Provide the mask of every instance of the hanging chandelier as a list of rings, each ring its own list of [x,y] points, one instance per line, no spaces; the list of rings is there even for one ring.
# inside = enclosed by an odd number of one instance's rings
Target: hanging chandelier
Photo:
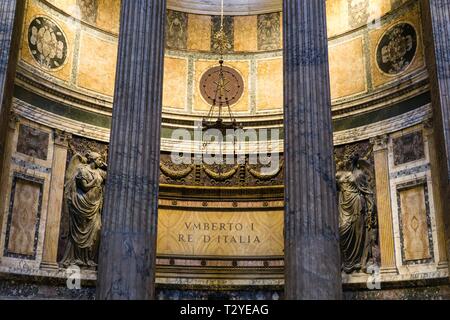
[[[224,29],[224,1],[221,0],[220,30],[213,35],[220,57],[218,66],[210,70],[215,71],[205,75],[201,82],[204,88],[209,84],[210,93],[207,97],[211,104],[210,109],[207,115],[202,121],[202,130],[204,134],[211,129],[217,130],[224,136],[232,130],[242,129],[242,125],[238,124],[231,110],[231,104],[236,102],[236,98],[242,95],[243,91],[243,82],[241,77],[232,69],[224,66],[224,54],[228,47],[227,36]],[[212,79],[207,78],[212,77]]]

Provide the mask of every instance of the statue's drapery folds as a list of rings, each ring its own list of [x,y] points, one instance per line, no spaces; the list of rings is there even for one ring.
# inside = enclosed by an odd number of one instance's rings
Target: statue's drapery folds
[[[339,229],[341,245],[341,255],[343,272],[350,273],[354,271],[362,271],[366,272],[370,264],[375,264],[373,252],[372,248],[376,239],[376,211],[373,192],[369,184],[367,174],[361,167],[364,163],[364,161],[355,156],[351,158],[350,168],[345,168],[345,164],[338,163],[338,170],[336,175],[338,184],[339,218]]]
[[[71,160],[67,173],[67,180],[64,193],[65,203],[64,210],[69,216],[69,239],[65,253],[62,262],[64,266],[76,265],[86,267],[95,267],[96,263],[101,225],[101,214],[103,207],[104,186],[106,175],[105,165],[100,154],[93,152],[89,152],[87,157],[83,157],[77,153]]]

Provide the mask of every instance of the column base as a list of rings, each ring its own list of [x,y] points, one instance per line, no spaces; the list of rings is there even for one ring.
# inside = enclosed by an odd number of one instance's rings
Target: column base
[[[60,269],[60,267],[58,263],[54,262],[41,262],[40,267],[42,269],[52,270],[56,270]]]
[[[398,270],[397,267],[381,267],[380,272],[382,274],[398,274]]]

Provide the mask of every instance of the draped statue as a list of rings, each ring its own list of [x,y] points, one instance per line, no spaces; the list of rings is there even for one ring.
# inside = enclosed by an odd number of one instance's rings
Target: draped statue
[[[103,160],[101,155],[95,152],[88,152],[85,158],[79,154],[75,154],[71,160],[67,171],[64,195],[64,213],[69,215],[69,238],[62,262],[63,266],[76,265],[83,267],[95,267],[96,263],[101,225],[101,215],[103,204],[104,188],[106,176],[106,165]]]
[[[370,165],[367,161],[362,159],[357,154],[337,162],[337,176],[339,208],[339,227],[342,264],[343,272],[350,273],[357,271],[368,272],[370,273],[369,266],[376,264],[376,258],[373,251],[377,240],[376,211],[373,191],[368,181],[370,169]]]

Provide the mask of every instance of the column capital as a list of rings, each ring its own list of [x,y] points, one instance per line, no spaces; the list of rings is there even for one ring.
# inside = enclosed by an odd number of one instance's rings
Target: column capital
[[[20,119],[18,115],[15,111],[10,111],[9,122],[9,128],[12,130],[16,130],[17,128],[17,124],[19,123]]]
[[[72,134],[66,132],[58,129],[54,129],[53,132],[53,136],[55,145],[62,147],[68,148],[69,143],[72,138]]]
[[[388,148],[389,136],[386,134],[378,136],[377,136],[370,139],[370,142],[373,146],[373,150],[374,152],[384,150]]]
[[[432,132],[434,128],[434,120],[432,116],[428,117],[428,118],[424,120],[423,125],[425,130],[430,131]]]

